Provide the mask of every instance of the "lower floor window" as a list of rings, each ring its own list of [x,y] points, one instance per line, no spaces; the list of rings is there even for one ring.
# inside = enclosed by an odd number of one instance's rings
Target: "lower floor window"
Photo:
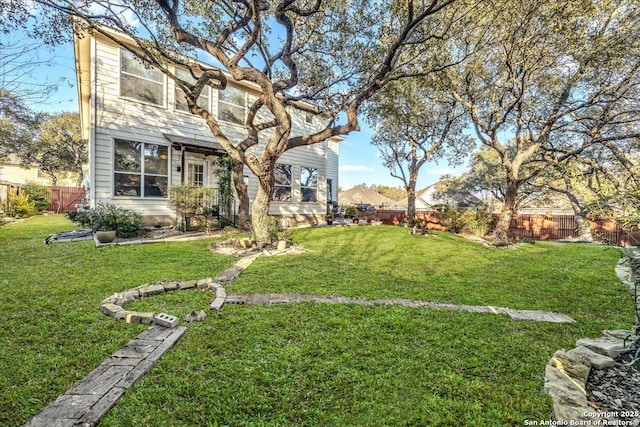
[[[301,167],[301,202],[317,202],[318,173],[318,171],[316,168],[308,167]]]
[[[277,202],[290,202],[292,198],[292,166],[284,164],[276,164],[274,173],[275,177],[275,189],[274,193],[273,200]]]
[[[114,196],[127,197],[159,197],[166,198],[168,194],[168,147],[156,144],[143,143],[135,141],[116,139],[114,143]]]

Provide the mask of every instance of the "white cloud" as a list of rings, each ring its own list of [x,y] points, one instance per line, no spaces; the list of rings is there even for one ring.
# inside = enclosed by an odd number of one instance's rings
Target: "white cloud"
[[[372,172],[376,169],[373,167],[369,167],[362,165],[344,165],[340,167],[340,171],[343,172]]]

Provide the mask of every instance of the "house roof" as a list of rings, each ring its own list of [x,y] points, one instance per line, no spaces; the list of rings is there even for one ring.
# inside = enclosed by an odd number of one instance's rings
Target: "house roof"
[[[429,209],[439,205],[454,205],[458,207],[464,207],[477,206],[482,204],[482,201],[477,197],[471,193],[466,191],[461,191],[449,197],[442,197],[437,194],[439,183],[436,183],[416,191],[416,209]],[[397,202],[398,205],[403,206],[408,206],[408,198],[405,198]]]
[[[399,203],[373,190],[367,188],[362,185],[358,185],[348,190],[339,193],[339,199],[338,201],[340,205],[354,205],[362,203],[367,203],[376,206],[393,206]]]

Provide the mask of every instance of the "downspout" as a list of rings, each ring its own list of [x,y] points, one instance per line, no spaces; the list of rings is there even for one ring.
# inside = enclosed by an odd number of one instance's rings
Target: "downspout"
[[[180,144],[181,150],[181,158],[180,162],[181,162],[180,168],[181,172],[181,184],[185,184],[185,148],[183,144]]]
[[[90,155],[89,164],[94,166],[90,168],[90,180],[89,184],[90,204],[90,208],[95,209],[96,207],[96,139],[97,117],[97,42],[95,37],[92,37],[91,50],[91,71],[90,75],[92,80],[91,85],[92,90],[90,101],[90,124],[89,147]],[[113,179],[113,173],[111,178]]]

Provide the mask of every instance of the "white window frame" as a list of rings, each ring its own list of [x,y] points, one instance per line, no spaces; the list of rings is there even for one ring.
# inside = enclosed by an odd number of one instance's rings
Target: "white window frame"
[[[227,85],[227,87],[225,90],[232,88],[238,90],[242,92],[244,96],[244,105],[235,104],[222,99],[221,94],[224,90],[218,90],[218,100],[217,111],[219,121],[235,125],[242,126],[245,124],[247,116],[248,104],[248,92],[243,88],[239,86],[231,85]],[[222,109],[221,108],[221,103],[229,106],[238,108],[242,108],[243,112],[242,121],[241,123],[237,123],[233,121],[226,120],[222,118],[220,113]]]
[[[283,166],[289,168],[290,174],[290,181],[288,185],[279,184],[276,182],[275,184],[272,202],[279,203],[291,203],[293,200],[293,167],[291,164],[281,163],[276,163],[276,167]],[[289,200],[276,200],[277,188],[289,188]]]
[[[123,138],[114,138],[112,151],[113,167],[111,176],[113,181],[112,184],[112,194],[114,198],[121,199],[125,199],[129,198],[136,199],[169,199],[168,188],[170,184],[171,150],[169,146],[163,144],[149,143]],[[139,153],[140,151],[140,172],[116,170],[116,163],[115,159],[116,153],[116,145],[117,141],[134,142],[140,144]],[[167,162],[166,167],[167,174],[150,173],[146,173],[145,158],[144,152],[147,145],[153,145],[167,148],[167,159],[163,159]],[[127,175],[135,175],[140,177],[140,195],[120,195],[116,194],[116,174]],[[166,178],[167,182],[166,196],[147,196],[145,193],[145,178],[148,176]]]
[[[155,80],[129,72],[122,70],[124,61],[123,55],[131,55],[134,60],[139,60],[135,55],[126,49],[120,47],[118,81],[119,85],[119,97],[157,107],[162,107],[163,109],[166,105],[166,100],[167,96],[166,91],[166,76],[161,73],[160,81]],[[143,99],[138,98],[129,94],[123,94],[123,88],[122,79],[123,75],[137,79],[151,82],[162,86],[161,93],[160,92],[161,98],[160,103],[156,103]],[[153,68],[153,66],[144,64],[147,67]]]
[[[186,179],[188,184],[192,184],[200,186],[206,186],[208,183],[206,178],[207,174],[207,168],[204,160],[196,159],[187,159],[186,164]],[[202,183],[193,182],[190,170],[190,166],[197,167],[202,167]]]
[[[318,201],[319,179],[320,181],[319,169],[316,167],[305,166],[301,166],[300,171],[300,199],[301,203],[317,203]],[[315,186],[308,186],[304,184],[302,177],[303,173],[305,169],[314,171],[316,178]],[[310,200],[304,201],[304,189],[314,189],[314,200]]]

